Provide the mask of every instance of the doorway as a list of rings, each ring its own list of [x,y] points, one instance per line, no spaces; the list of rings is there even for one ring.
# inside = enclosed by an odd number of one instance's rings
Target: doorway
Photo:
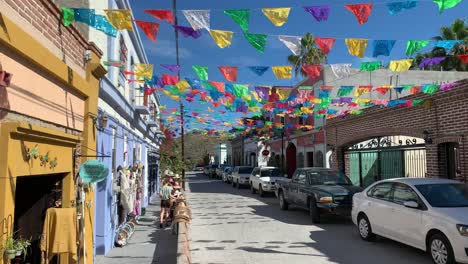
[[[312,152],[307,152],[307,167],[314,167],[314,153]]]
[[[286,157],[287,173],[289,178],[291,178],[294,173],[296,169],[297,164],[296,155],[296,146],[292,143],[290,143],[287,148],[286,151]]]
[[[61,207],[62,195],[62,181],[65,175],[61,174],[54,174],[52,175],[34,176],[18,177],[16,182],[15,199],[14,230],[16,236],[26,239],[31,239],[31,249],[25,263],[37,264],[41,263],[40,239],[42,234],[43,226],[47,209],[54,207]]]

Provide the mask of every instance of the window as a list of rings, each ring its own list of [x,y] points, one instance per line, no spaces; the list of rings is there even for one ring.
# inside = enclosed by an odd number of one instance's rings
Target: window
[[[369,190],[367,193],[368,196],[373,198],[390,201],[391,199],[392,187],[392,183],[390,182],[384,182],[386,183],[382,183],[378,184]]]
[[[306,184],[306,175],[304,171],[298,171],[295,176],[294,181],[295,183],[302,184]]]
[[[242,174],[248,174],[252,173],[253,169],[252,167],[240,167],[239,169],[239,173]]]
[[[123,36],[122,34],[120,37],[120,62],[124,63],[122,64],[126,66],[127,66],[127,54],[128,50],[125,43]],[[124,75],[124,71],[126,70],[126,67],[120,69],[120,73]]]
[[[261,170],[261,177],[281,177],[281,173],[280,169],[274,168],[276,169],[267,169]]]
[[[280,122],[283,124],[285,124],[285,117],[283,116],[280,117]]]
[[[398,183],[397,182],[394,186],[393,197],[393,202],[403,205],[406,202],[413,201],[419,204],[420,202],[418,195],[408,186],[404,184]]]
[[[306,125],[306,119],[305,118],[301,116],[301,117],[298,118],[298,124],[301,125]]]
[[[260,169],[256,168],[255,168],[252,173],[252,175],[256,176],[260,174]]]

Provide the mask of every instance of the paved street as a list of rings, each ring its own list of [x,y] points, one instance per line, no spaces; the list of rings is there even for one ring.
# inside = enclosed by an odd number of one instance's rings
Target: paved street
[[[274,195],[264,198],[251,194],[247,188],[239,190],[218,180],[210,180],[204,175],[191,175],[190,180],[190,189],[189,200],[192,208],[194,220],[191,229],[191,247],[193,263],[206,264],[218,264],[231,263],[235,264],[288,263],[342,263],[351,264],[355,263],[404,264],[432,263],[430,259],[423,252],[380,237],[376,242],[370,243],[361,240],[350,220],[334,217],[327,219],[325,224],[313,225],[306,211],[292,208],[288,211],[281,211]]]

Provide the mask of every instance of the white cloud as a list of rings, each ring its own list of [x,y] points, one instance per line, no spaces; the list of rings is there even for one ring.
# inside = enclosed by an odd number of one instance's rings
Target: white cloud
[[[161,40],[157,39],[156,43],[150,42],[146,42],[145,45],[146,50],[148,54],[148,55],[164,57],[175,57],[176,53],[175,42],[168,40]],[[184,59],[186,59],[192,57],[192,55],[191,51],[185,48],[179,46],[179,58]]]

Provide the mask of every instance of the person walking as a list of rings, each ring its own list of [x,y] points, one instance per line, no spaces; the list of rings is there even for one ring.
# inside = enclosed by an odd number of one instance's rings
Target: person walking
[[[163,224],[166,222],[169,217],[171,204],[171,198],[173,199],[174,198],[172,194],[172,188],[167,180],[164,180],[163,185],[159,194],[161,199],[161,203],[160,222],[160,228],[163,228]]]

